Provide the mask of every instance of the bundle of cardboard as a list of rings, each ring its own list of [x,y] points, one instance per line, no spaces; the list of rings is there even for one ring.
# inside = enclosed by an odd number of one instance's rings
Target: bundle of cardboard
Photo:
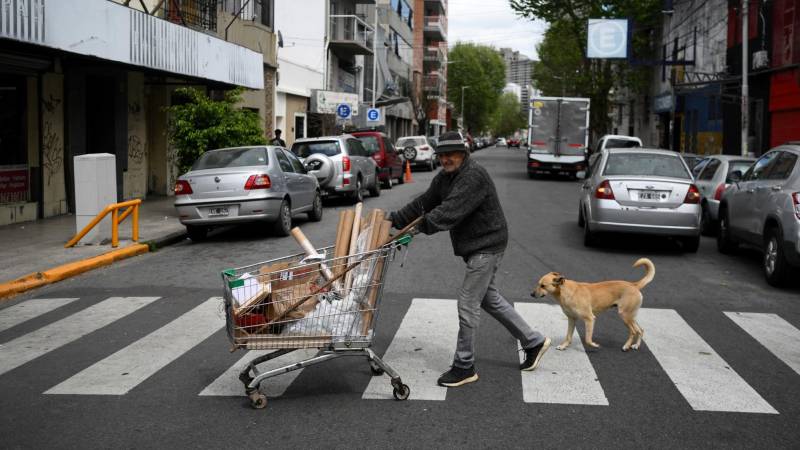
[[[320,255],[298,227],[291,232],[307,257],[293,262],[281,262],[262,267],[255,273],[247,273],[238,279],[231,291],[233,298],[234,337],[237,344],[244,346],[249,342],[288,336],[297,337],[325,337],[329,341],[351,336],[366,336],[370,331],[384,266],[384,258],[368,253],[388,243],[391,221],[384,220],[385,214],[381,209],[371,210],[362,218],[363,205],[359,202],[353,209],[340,212],[333,255]]]

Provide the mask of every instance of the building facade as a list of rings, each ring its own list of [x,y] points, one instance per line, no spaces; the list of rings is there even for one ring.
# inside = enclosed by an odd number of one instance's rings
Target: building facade
[[[420,74],[418,83],[421,109],[425,112],[424,129],[420,129],[418,133],[433,136],[437,136],[448,129],[447,74],[447,53],[448,49],[447,30],[447,0],[415,0],[415,10],[421,12],[417,14],[414,23],[414,71]]]
[[[174,152],[168,144],[166,107],[171,106],[171,93],[179,86],[196,86],[210,91],[242,87],[249,90],[244,102],[257,109],[267,125],[271,123],[268,69],[274,63],[274,51],[270,52],[269,27],[260,26],[258,39],[227,11],[225,2],[201,1],[143,2],[95,0],[21,0],[0,2],[0,225],[60,215],[75,211],[73,157],[90,153],[109,153],[115,155],[117,200],[171,193],[176,173]],[[252,45],[240,45],[230,41],[233,36]]]
[[[527,114],[529,100],[533,93],[532,80],[533,61],[526,56],[509,48],[501,48],[499,51],[504,60],[506,75],[506,84],[511,83],[520,87],[520,93],[519,98],[521,106],[521,112]]]

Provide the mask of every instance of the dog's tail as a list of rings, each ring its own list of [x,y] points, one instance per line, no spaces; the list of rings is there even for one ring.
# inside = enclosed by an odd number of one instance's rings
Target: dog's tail
[[[655,267],[651,260],[647,258],[640,258],[634,263],[633,267],[646,266],[646,272],[643,278],[638,281],[634,283],[640,291],[643,288],[653,280],[655,275]]]

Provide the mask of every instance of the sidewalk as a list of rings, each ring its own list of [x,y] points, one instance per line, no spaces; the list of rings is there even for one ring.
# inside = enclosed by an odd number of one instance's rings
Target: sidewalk
[[[86,245],[80,242],[74,248],[64,248],[64,244],[77,233],[75,218],[72,214],[35,221],[9,225],[0,227],[0,254],[6,263],[0,266],[0,285],[27,275],[45,271],[66,264],[86,260],[112,251],[129,247],[134,244],[131,240],[132,215],[128,217],[120,226],[119,234],[120,239],[118,248],[112,248],[109,235],[107,244],[97,245]],[[183,239],[185,235],[185,228],[179,221],[173,205],[174,197],[162,196],[151,196],[142,202],[139,213],[139,244],[154,243],[157,247]]]

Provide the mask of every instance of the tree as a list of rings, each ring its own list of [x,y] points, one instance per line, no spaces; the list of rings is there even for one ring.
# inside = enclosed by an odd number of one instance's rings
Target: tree
[[[511,135],[518,130],[526,126],[526,121],[521,112],[520,107],[520,103],[516,96],[512,93],[505,93],[499,98],[497,106],[491,117],[490,127],[494,136],[506,136]]]
[[[256,112],[235,107],[240,100],[241,89],[226,91],[223,101],[213,101],[203,92],[194,88],[180,88],[175,91],[174,104],[168,108],[170,118],[169,129],[170,142],[177,150],[177,162],[180,173],[188,171],[195,160],[207,150],[219,148],[252,145],[264,145],[266,141],[260,125],[260,117]]]
[[[647,85],[647,69],[630,65],[627,61],[594,59],[586,58],[588,18],[629,18],[633,27],[633,55],[645,55],[650,53],[651,32],[658,21],[661,9],[661,0],[580,0],[562,1],[540,0],[510,0],[511,7],[522,17],[543,19],[551,24],[539,49],[540,62],[534,68],[534,84],[547,95],[561,95],[562,89],[569,95],[583,96],[591,98],[590,127],[596,135],[606,134],[610,125],[609,113],[610,103],[609,94],[613,88],[627,88],[633,95],[642,94]]]
[[[451,63],[448,67],[447,90],[448,99],[456,105],[456,111],[464,114],[464,126],[469,130],[477,132],[486,128],[489,124],[491,114],[495,109],[505,83],[505,68],[503,59],[493,47],[459,42],[449,52],[449,59]],[[468,86],[464,92],[464,105],[462,105],[462,90],[463,86]]]

